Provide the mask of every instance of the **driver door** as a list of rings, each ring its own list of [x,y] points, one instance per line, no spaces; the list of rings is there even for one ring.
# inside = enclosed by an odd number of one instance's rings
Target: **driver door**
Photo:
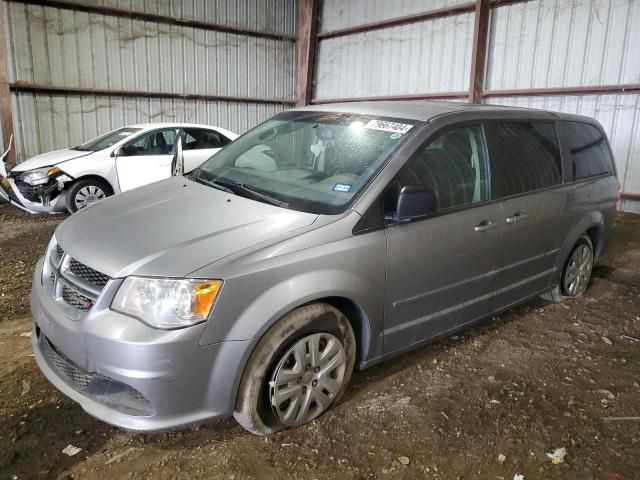
[[[387,264],[384,351],[389,353],[451,331],[488,313],[492,294],[493,276],[499,250],[500,232],[497,221],[502,217],[499,203],[490,201],[488,164],[482,129],[478,122],[448,128],[432,137],[407,162],[390,185],[390,191],[398,191],[405,186],[424,186],[434,191],[437,201],[437,209],[431,216],[406,223],[399,223],[387,228]]]
[[[121,192],[125,191],[168,178],[172,175],[172,163],[174,156],[174,146],[176,142],[178,128],[167,128],[149,132],[136,139],[121,148],[120,154],[116,158],[116,168]]]

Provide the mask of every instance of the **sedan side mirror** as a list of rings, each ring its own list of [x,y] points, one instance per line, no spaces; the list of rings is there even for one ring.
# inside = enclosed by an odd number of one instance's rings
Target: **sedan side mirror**
[[[112,157],[117,157],[122,156],[123,152],[123,147],[121,146],[112,151],[111,156]]]
[[[403,186],[398,197],[395,216],[395,221],[406,221],[427,216],[437,210],[437,201],[435,193],[432,189],[424,186]]]

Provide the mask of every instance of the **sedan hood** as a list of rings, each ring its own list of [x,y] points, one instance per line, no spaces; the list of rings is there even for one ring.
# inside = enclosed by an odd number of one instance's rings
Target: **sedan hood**
[[[69,149],[62,149],[35,156],[17,165],[12,171],[15,172],[23,172],[38,168],[53,166],[62,162],[91,154],[92,152],[81,151]]]
[[[181,177],[175,177],[112,197],[73,215],[58,227],[56,234],[59,245],[75,259],[94,269],[116,278],[130,275],[183,277],[228,255],[312,224],[318,215],[289,210],[223,192]]]

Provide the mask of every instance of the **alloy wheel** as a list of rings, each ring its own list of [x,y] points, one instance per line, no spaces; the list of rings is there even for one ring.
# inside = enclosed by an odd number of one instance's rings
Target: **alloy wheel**
[[[593,265],[593,258],[591,250],[587,244],[580,244],[574,251],[571,256],[566,268],[563,283],[564,289],[567,294],[571,296],[575,296],[579,295],[585,291],[590,278],[591,272]]]
[[[347,359],[343,345],[335,336],[327,333],[316,333],[301,338],[286,351],[277,366],[269,383],[270,399],[273,411],[281,422],[288,426],[297,426],[311,421],[327,410],[342,387],[345,375]]]

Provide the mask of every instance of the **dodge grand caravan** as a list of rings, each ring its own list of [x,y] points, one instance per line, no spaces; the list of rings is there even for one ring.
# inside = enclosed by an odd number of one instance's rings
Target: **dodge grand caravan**
[[[587,287],[593,265],[602,252],[613,225],[618,192],[615,169],[608,141],[600,125],[590,118],[549,112],[477,105],[418,102],[371,102],[316,106],[283,112],[238,138],[187,177],[175,177],[110,198],[65,220],[58,228],[36,270],[31,297],[34,322],[32,340],[36,361],[46,377],[90,414],[111,424],[135,431],[167,430],[232,415],[248,430],[261,435],[312,421],[340,400],[353,372],[420,346],[539,294],[553,301],[582,294]]]

